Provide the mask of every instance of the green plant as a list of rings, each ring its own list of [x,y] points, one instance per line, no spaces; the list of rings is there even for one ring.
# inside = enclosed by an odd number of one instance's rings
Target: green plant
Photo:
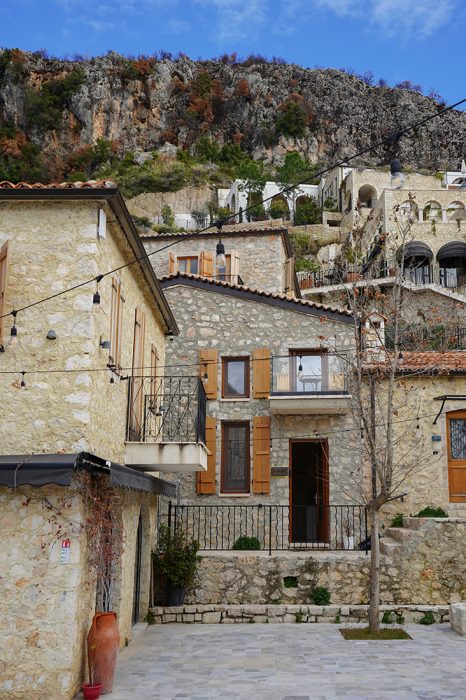
[[[340,624],[341,620],[340,615],[338,612],[335,617],[334,622],[336,624]]]
[[[331,594],[327,587],[323,586],[315,587],[311,593],[311,599],[314,604],[324,606],[329,604],[331,599]]]
[[[294,613],[296,623],[302,623],[304,620],[304,613],[300,611]]]
[[[197,552],[199,548],[198,542],[194,539],[188,540],[186,535],[181,525],[177,524],[174,528],[169,528],[163,524],[160,528],[157,549],[153,554],[155,566],[166,579],[168,584],[172,588],[187,588],[193,585],[198,561]]]
[[[162,206],[161,213],[162,220],[163,224],[167,225],[167,226],[171,227],[174,225],[175,219],[173,212],[173,211],[169,205],[166,204]]]
[[[79,68],[75,68],[63,79],[50,80],[44,83],[40,89],[26,88],[25,93],[25,116],[28,127],[44,131],[55,129],[61,124],[63,110],[70,107],[71,98],[81,87],[85,79],[85,73]]]
[[[427,611],[418,621],[419,624],[426,625],[431,625],[436,623],[436,619],[431,611]]]
[[[298,584],[297,577],[293,576],[285,576],[283,580],[285,589],[286,588],[297,588]]]
[[[282,134],[288,136],[295,138],[300,138],[304,136],[306,128],[309,122],[309,117],[302,102],[294,99],[288,99],[284,104],[280,106],[278,115],[275,124],[275,130],[278,135]]]
[[[234,550],[260,550],[261,546],[259,541],[256,537],[240,536],[235,542],[232,548]]]
[[[152,610],[149,610],[145,618],[145,621],[150,625],[151,625],[155,624],[156,618]]]
[[[318,205],[317,201],[313,197],[307,196],[303,196],[298,198],[296,205],[294,219],[294,224],[298,226],[303,225],[308,225],[321,223],[322,217],[322,212]]]
[[[388,610],[385,610],[382,617],[382,623],[385,624],[393,624],[394,621],[393,616],[393,612]]]
[[[405,618],[402,612],[396,612],[396,624],[403,625],[405,622]]]
[[[250,624],[254,624],[256,622],[254,618],[250,618],[248,621]]]
[[[428,506],[417,513],[413,517],[424,518],[447,518],[448,514],[440,507]]]
[[[281,218],[288,219],[289,217],[289,209],[287,205],[284,201],[280,199],[276,199],[271,202],[269,209],[269,214],[272,219],[277,219]]]
[[[330,196],[325,199],[325,200],[323,204],[323,209],[327,211],[336,211],[337,209],[337,203],[335,199]]]
[[[390,524],[390,527],[397,528],[403,528],[404,524],[403,519],[403,514],[401,513],[397,513],[393,518]]]
[[[143,226],[143,227],[150,228],[152,224],[149,218],[145,216],[141,216],[133,215],[131,217],[136,225]]]
[[[320,267],[318,263],[314,259],[304,258],[297,258],[295,261],[295,268],[296,272],[307,271],[311,272],[315,272],[319,271]]]

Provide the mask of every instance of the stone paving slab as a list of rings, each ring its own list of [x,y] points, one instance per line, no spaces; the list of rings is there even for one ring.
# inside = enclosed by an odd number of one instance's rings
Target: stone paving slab
[[[119,655],[112,700],[127,700],[132,697],[141,700],[203,700],[213,698],[221,700],[335,700],[466,700],[466,638],[458,636],[445,624],[428,627],[406,625],[412,640],[372,642],[343,640],[336,624],[302,625],[284,623],[280,625],[152,625]]]

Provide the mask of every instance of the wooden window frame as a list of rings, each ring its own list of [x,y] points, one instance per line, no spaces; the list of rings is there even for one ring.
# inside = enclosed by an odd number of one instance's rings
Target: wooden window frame
[[[220,477],[220,490],[221,494],[235,495],[236,494],[251,494],[251,471],[250,426],[250,421],[221,421],[221,454]],[[245,489],[240,491],[236,490],[229,490],[225,488],[225,472],[227,464],[227,444],[226,435],[230,427],[239,427],[243,425],[246,429],[245,434]]]
[[[121,280],[117,277],[112,277],[112,292],[111,303],[110,326],[110,340],[109,363],[114,366],[114,372],[118,375],[121,369],[122,336],[123,318],[123,305],[125,301],[121,291]]]
[[[250,360],[249,356],[227,356],[222,358],[222,371],[221,394],[222,398],[233,399],[250,398]],[[228,384],[227,379],[227,373],[228,363],[241,361],[244,362],[244,383],[245,393],[241,394],[229,394],[227,388]]]
[[[187,268],[188,266],[188,261],[196,260],[197,264],[197,272],[191,272],[191,271],[187,269],[183,274],[194,274],[198,275],[200,274],[199,269],[199,256],[195,255],[181,255],[176,257],[176,263],[177,271],[180,271],[180,267],[179,264],[180,260],[186,260],[187,262]],[[190,263],[189,261],[189,265],[190,267]]]

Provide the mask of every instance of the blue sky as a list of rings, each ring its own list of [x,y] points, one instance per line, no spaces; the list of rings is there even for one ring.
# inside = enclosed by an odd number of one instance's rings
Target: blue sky
[[[153,53],[163,48],[174,53],[181,51],[193,58],[206,58],[234,52],[241,56],[253,53],[280,57],[304,66],[341,67],[352,68],[359,73],[371,70],[377,79],[381,77],[393,84],[407,79],[424,87],[425,91],[434,88],[450,103],[466,96],[464,33],[466,25],[466,0],[0,0],[0,45],[28,50],[46,49],[50,54],[63,56],[76,54],[97,55],[111,49],[126,54]]]

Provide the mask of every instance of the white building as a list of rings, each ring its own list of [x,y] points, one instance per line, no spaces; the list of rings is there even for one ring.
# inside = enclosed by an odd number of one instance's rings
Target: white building
[[[283,186],[273,181],[267,181],[259,198],[266,201],[265,206],[266,211],[269,209],[271,202],[281,200],[286,204],[290,214],[290,220],[294,217],[295,210],[301,198],[308,197],[319,198],[319,185],[312,185],[302,184],[298,185],[291,191],[282,195]],[[248,208],[248,192],[246,189],[244,180],[237,179],[233,183],[225,199],[223,200],[232,213],[238,216],[238,220],[240,213]]]

